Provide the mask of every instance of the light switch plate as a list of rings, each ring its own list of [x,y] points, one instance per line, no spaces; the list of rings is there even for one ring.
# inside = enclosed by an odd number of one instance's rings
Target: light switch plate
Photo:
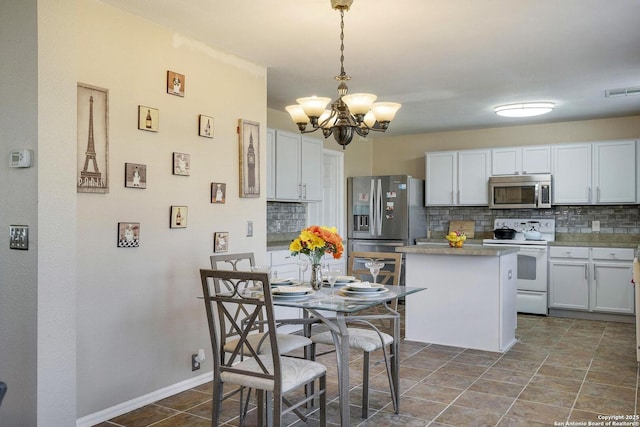
[[[9,239],[10,249],[28,250],[28,226],[24,225],[10,225],[10,234]]]
[[[253,235],[253,221],[247,221],[246,237],[252,237]]]
[[[592,222],[592,232],[599,232],[600,230],[600,222],[599,220],[595,220],[593,221]]]

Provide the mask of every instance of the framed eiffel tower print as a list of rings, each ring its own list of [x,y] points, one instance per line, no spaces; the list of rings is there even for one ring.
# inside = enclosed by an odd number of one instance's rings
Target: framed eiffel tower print
[[[78,82],[77,92],[77,193],[109,193],[108,164],[109,145],[108,134],[108,121],[109,117],[108,106],[108,89],[100,88]]]

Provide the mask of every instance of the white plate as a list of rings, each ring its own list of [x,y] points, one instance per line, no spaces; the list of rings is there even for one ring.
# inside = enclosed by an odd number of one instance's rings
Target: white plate
[[[272,297],[275,300],[299,300],[308,298],[313,297],[314,293],[313,291],[309,291],[308,293],[302,294],[273,294]]]
[[[375,298],[387,293],[390,289],[383,288],[375,292],[364,292],[349,290],[343,288],[340,292],[344,295],[349,297],[370,298]]]
[[[289,286],[298,283],[298,282],[293,279],[289,278],[287,279],[272,279],[270,282],[271,286]]]
[[[313,291],[310,287],[295,286],[280,286],[272,289],[272,295],[304,295],[309,293]]]
[[[383,286],[385,285],[379,284],[370,283],[368,288],[363,286],[364,287],[350,285],[345,287],[344,289],[351,292],[364,293],[371,293],[375,292],[376,293],[388,291],[389,290]]]

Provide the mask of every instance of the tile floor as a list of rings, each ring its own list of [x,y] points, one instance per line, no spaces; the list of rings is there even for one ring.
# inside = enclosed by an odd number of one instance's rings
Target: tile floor
[[[519,315],[517,335],[520,341],[508,352],[503,354],[405,341],[401,342],[401,415],[395,415],[390,401],[383,363],[372,368],[371,412],[368,420],[360,419],[361,379],[361,354],[352,354],[351,386],[351,426],[553,426],[563,422],[600,421],[599,415],[633,416],[638,413],[638,365],[635,358],[635,329],[634,324]],[[99,427],[153,427],[210,426],[211,388],[210,382],[101,423]],[[318,358],[328,366],[329,425],[338,424],[337,379],[334,353]],[[237,406],[233,401],[225,401],[222,426],[238,426]],[[311,414],[314,419],[310,425],[317,425],[317,414]],[[255,418],[250,418],[247,425],[255,425]]]

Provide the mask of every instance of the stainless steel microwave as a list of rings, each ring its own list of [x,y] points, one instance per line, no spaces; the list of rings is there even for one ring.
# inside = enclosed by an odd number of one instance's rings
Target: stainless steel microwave
[[[493,209],[516,208],[551,208],[551,174],[533,174],[531,175],[523,175],[493,176],[489,178],[489,208]]]

